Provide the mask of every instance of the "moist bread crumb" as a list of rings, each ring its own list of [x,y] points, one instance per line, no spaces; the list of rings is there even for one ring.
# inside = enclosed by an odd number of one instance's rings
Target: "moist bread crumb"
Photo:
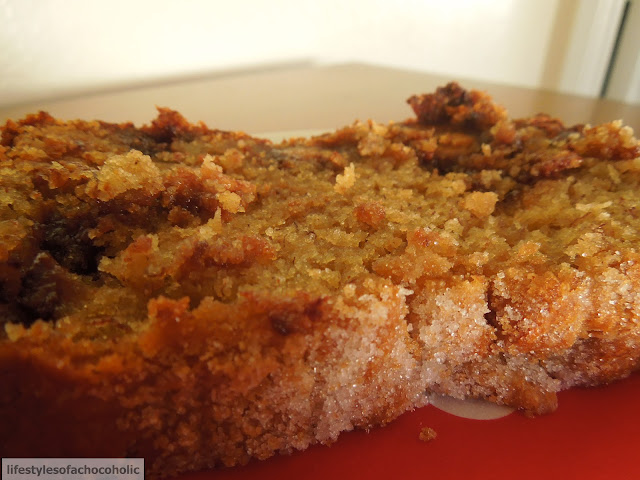
[[[422,428],[419,435],[419,439],[423,442],[427,443],[432,441],[436,439],[437,437],[437,433],[433,428],[427,427],[423,427],[425,428]]]
[[[514,120],[486,94],[450,84],[434,93],[409,98],[417,118],[398,123],[358,122],[329,134],[275,144],[251,136],[190,124],[176,112],[164,108],[149,126],[80,121],[62,122],[42,112],[3,126],[0,149],[0,332],[0,448],[6,457],[144,456],[150,477],[220,466],[231,466],[336,440],[340,432],[386,424],[405,411],[425,405],[428,392],[493,401],[533,415],[554,411],[560,389],[611,382],[639,368],[640,268],[638,261],[640,148],[630,129],[617,122],[596,126],[567,126],[545,114]]]

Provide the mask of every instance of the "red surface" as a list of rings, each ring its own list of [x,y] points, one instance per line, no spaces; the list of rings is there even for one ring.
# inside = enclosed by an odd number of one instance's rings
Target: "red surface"
[[[470,420],[454,416],[430,406],[405,414],[388,426],[367,433],[359,431],[346,433],[332,447],[316,446],[290,456],[278,456],[263,462],[254,462],[244,467],[185,475],[175,480],[246,479],[279,479],[291,478],[318,479],[348,478],[377,479],[397,478],[542,479],[625,479],[640,478],[640,411],[640,373],[627,379],[604,387],[572,390],[559,394],[559,409],[550,415],[530,419],[518,413],[496,420]],[[437,430],[437,439],[427,443],[419,441],[418,434],[424,426]]]

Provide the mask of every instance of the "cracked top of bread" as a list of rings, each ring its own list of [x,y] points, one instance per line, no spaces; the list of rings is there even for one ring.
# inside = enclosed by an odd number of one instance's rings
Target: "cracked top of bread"
[[[0,439],[2,450],[10,453],[143,455],[153,460],[151,474],[241,463],[335,439],[340,431],[388,422],[407,409],[424,404],[426,391],[486,399],[537,414],[554,410],[560,389],[609,382],[638,368],[640,356],[640,146],[631,129],[619,123],[568,126],[544,114],[514,120],[485,93],[465,90],[454,82],[431,93],[408,99],[417,118],[397,123],[359,122],[331,133],[276,144],[241,133],[226,132],[188,123],[179,113],[164,108],[148,127],[90,121],[62,122],[42,112],[3,126],[0,150],[0,366],[0,419],[19,435]],[[52,446],[46,430],[39,433],[14,415],[18,409],[30,409],[47,425],[53,417],[69,413],[98,419],[96,427],[68,427],[67,442]],[[85,440],[93,434],[109,439],[99,452]]]

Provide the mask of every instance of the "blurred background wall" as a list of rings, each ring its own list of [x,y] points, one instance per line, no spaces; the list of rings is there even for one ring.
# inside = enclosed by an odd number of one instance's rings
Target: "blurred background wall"
[[[0,0],[0,107],[103,90],[219,74],[240,69],[269,68],[304,62],[316,64],[361,62],[449,75],[453,79],[467,78],[595,96],[602,92],[620,36],[619,30],[628,2],[621,0],[239,0],[216,1],[196,0],[169,1],[164,0]],[[624,70],[631,79],[616,90],[619,99],[640,101],[627,86],[634,81],[634,67]],[[638,60],[637,48],[631,38],[626,66]]]

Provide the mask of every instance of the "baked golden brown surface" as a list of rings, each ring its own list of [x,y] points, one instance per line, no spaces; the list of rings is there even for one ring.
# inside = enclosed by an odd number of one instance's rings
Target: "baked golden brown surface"
[[[0,419],[0,449],[5,456],[145,456],[151,476],[237,463],[334,441],[341,431],[383,424],[426,401],[425,391],[486,399],[536,414],[554,410],[559,389],[613,381],[638,368],[640,356],[640,267],[638,263],[640,148],[630,129],[618,123],[568,127],[544,114],[514,121],[485,94],[450,84],[434,93],[409,99],[418,119],[389,125],[362,121],[330,134],[280,144],[191,124],[174,111],[162,109],[153,124],[140,128],[96,122],[60,122],[43,113],[4,125],[0,150]]]

